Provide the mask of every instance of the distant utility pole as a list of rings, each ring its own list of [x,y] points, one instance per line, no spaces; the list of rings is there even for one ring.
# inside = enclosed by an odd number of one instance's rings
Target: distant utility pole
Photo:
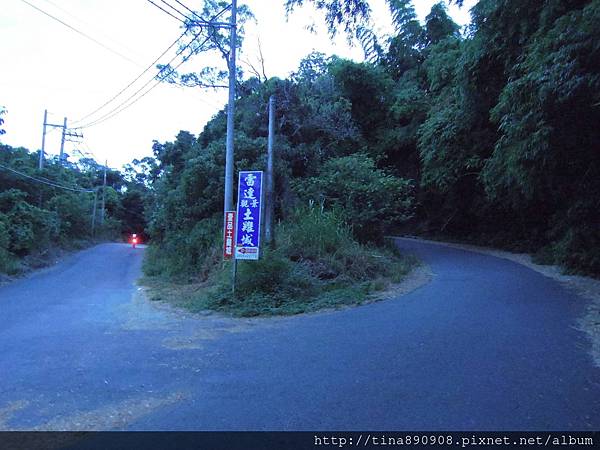
[[[47,124],[47,110],[44,110],[43,130],[42,143],[42,144],[39,156],[39,162],[38,169],[41,171],[43,168],[43,157],[45,149],[46,128]]]
[[[100,220],[100,224],[103,225],[104,224],[105,210],[105,199],[107,175],[107,159],[105,162],[103,179],[102,196],[101,211]]]
[[[97,187],[94,191],[94,198],[92,210],[91,231],[92,239],[95,235],[95,230],[96,212],[97,204],[98,190]]]
[[[64,148],[66,134],[67,128],[67,119],[65,116],[62,129],[61,142],[59,157],[59,162],[62,167],[63,162]]]
[[[67,118],[65,117],[62,125],[48,123],[47,119],[48,113],[47,108],[44,112],[43,130],[42,141],[42,147],[40,151],[39,158],[39,162],[38,167],[40,171],[43,169],[45,149],[46,132],[46,128],[49,127],[62,128],[61,143],[60,147],[59,162],[61,166],[64,164],[64,148],[65,142],[69,140],[68,137],[82,138],[84,136],[82,134],[75,132],[69,131],[67,127]]]
[[[269,107],[268,142],[268,155],[267,162],[266,185],[266,193],[267,201],[265,213],[265,241],[267,245],[272,245],[273,239],[273,226],[274,204],[274,188],[273,157],[274,135],[274,122],[275,96],[271,95],[269,99]]]
[[[65,127],[63,131],[63,140],[65,141],[74,142],[78,143],[79,141],[68,138],[73,138],[82,139],[84,134],[71,131],[67,128],[66,127],[66,117],[65,119]],[[64,147],[65,146],[61,145],[60,162],[61,166],[63,166],[65,161],[64,152],[63,153]]]

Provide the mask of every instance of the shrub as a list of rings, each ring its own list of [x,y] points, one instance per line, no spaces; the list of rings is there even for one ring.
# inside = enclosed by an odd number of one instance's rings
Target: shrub
[[[231,290],[231,263],[221,263],[221,250],[220,241],[204,252],[208,283],[200,286],[197,294],[182,304],[192,310],[212,309],[245,316],[280,314],[293,314],[346,304],[361,303],[370,291],[384,289],[391,282],[397,282],[407,273],[412,263],[387,250],[376,250],[358,243],[353,238],[349,228],[337,213],[312,206],[294,211],[289,221],[279,225],[276,230],[278,245],[276,249],[263,248],[261,258],[256,261],[238,261],[237,281],[234,295]],[[160,247],[152,246],[147,253],[144,271],[149,276],[164,275],[171,272],[170,259]]]
[[[167,278],[188,279],[198,279],[205,280],[209,278],[212,272],[220,265],[222,238],[222,222],[216,217],[200,220],[189,230],[168,230],[164,239],[151,246],[146,255],[143,267],[144,273],[148,276],[162,276]]]
[[[59,220],[60,232],[62,238],[68,241],[77,238],[85,237],[89,236],[91,223],[90,206],[89,194],[84,194],[66,193],[54,197],[46,204],[46,208],[51,211],[55,212]]]
[[[278,244],[287,257],[294,261],[306,259],[315,261],[327,254],[332,254],[344,246],[352,245],[354,242],[351,231],[344,221],[339,211],[325,211],[323,207],[317,208],[312,202],[308,207],[296,209],[291,215],[289,220],[280,226],[278,232]]]
[[[122,235],[123,223],[119,220],[109,216],[106,216],[103,224],[98,226],[95,233],[98,238],[105,240],[119,240]],[[80,235],[85,236],[89,233],[89,228],[85,227]]]
[[[297,194],[306,201],[312,200],[322,205],[337,209],[352,229],[354,236],[362,242],[373,241],[381,243],[384,235],[391,227],[411,218],[413,213],[412,181],[393,176],[380,169],[376,168],[373,159],[363,153],[354,155],[330,159],[323,166],[318,176],[293,182],[293,187]]]
[[[25,201],[26,193],[15,189],[11,189],[0,194],[0,211],[5,214],[5,225],[7,228],[10,241],[8,249],[13,253],[22,256],[27,254],[36,249],[46,247],[50,242],[58,237],[60,229],[58,217],[55,213],[44,210],[31,205]]]
[[[8,221],[8,217],[0,212],[0,272],[11,274],[18,272],[18,265],[13,254],[9,251],[10,241],[10,237]]]

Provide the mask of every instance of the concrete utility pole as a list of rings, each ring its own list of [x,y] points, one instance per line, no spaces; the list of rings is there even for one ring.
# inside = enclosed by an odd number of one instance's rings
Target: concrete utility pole
[[[62,128],[61,144],[60,149],[59,158],[59,162],[62,168],[63,163],[65,139],[67,130],[67,119],[65,116]]]
[[[232,0],[231,15],[229,26],[230,30],[230,48],[228,65],[229,73],[229,82],[227,123],[226,146],[225,176],[224,197],[224,213],[223,217],[225,218],[225,212],[233,210],[234,147],[234,126],[236,79],[236,47],[237,35],[236,30],[237,22],[237,0]],[[235,289],[237,266],[237,261],[234,256],[232,263],[232,292],[234,293]]]
[[[81,138],[84,136],[79,133],[68,131],[67,124],[67,118],[65,117],[62,125],[48,123],[47,119],[48,115],[47,108],[44,112],[43,132],[42,139],[42,147],[40,151],[39,159],[39,163],[38,167],[40,171],[43,169],[45,149],[46,127],[62,128],[61,142],[59,158],[59,163],[61,167],[64,163],[64,150],[65,142],[68,140],[72,142],[69,138]]]
[[[83,135],[80,133],[69,131],[66,125],[67,124],[66,117],[65,119],[63,133],[63,143],[61,143],[60,165],[63,166],[65,162],[64,149],[64,143],[65,141],[74,142],[79,142],[76,140],[70,139],[68,138],[73,138],[82,139]]]
[[[103,179],[102,196],[101,210],[100,223],[102,225],[104,224],[105,210],[105,199],[107,175],[107,159],[105,162]]]
[[[266,244],[271,246],[273,242],[273,226],[274,204],[273,156],[274,136],[274,124],[275,96],[271,95],[269,99],[269,113],[268,136],[268,154],[266,180],[266,193],[267,201],[265,213],[265,240]]]
[[[92,239],[95,235],[95,224],[96,216],[97,198],[98,190],[97,187],[94,191],[94,199],[92,211],[91,229]]]
[[[43,162],[45,147],[46,130],[47,120],[47,110],[44,110],[43,132],[42,141],[42,145],[39,156],[39,162],[38,169],[41,171],[43,168]]]
[[[234,126],[236,75],[236,40],[237,0],[232,0],[232,6],[230,24],[230,51],[228,64],[229,74],[229,90],[227,120],[226,149],[225,177],[224,196],[224,211],[231,211],[233,208],[233,184],[234,162]]]

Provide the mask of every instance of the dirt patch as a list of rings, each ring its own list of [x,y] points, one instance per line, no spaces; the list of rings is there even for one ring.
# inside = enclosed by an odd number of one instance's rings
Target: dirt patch
[[[385,290],[371,295],[372,301],[377,301],[391,299],[405,295],[413,291],[430,282],[433,277],[431,269],[426,264],[422,263],[416,267],[403,279],[401,283],[391,285]]]
[[[543,275],[551,278],[559,282],[568,289],[572,290],[589,301],[585,315],[577,321],[577,329],[585,333],[591,341],[592,348],[590,352],[596,366],[600,367],[600,280],[584,276],[564,274],[561,267],[553,265],[542,265],[534,263],[531,255],[523,253],[515,253],[467,244],[447,243],[423,239],[405,238],[401,237],[400,239],[411,239],[423,242],[480,253],[506,259],[525,266]]]
[[[243,322],[238,325],[233,325],[225,327],[214,327],[195,330],[191,334],[186,335],[171,337],[163,340],[162,345],[167,348],[175,350],[201,349],[207,341],[212,341],[225,334],[230,333],[241,333],[249,330],[250,326]],[[204,318],[203,323],[209,325],[209,321]]]
[[[76,413],[69,416],[57,416],[50,421],[36,427],[33,431],[95,431],[123,429],[130,423],[158,409],[179,402],[187,397],[181,392],[177,392],[161,397],[149,397],[145,396],[138,398],[129,399],[112,405],[106,405],[94,410]]]
[[[176,328],[182,319],[184,319],[184,313],[172,308],[168,308],[159,302],[149,302],[144,288],[138,288],[132,297],[132,301],[126,304],[119,306],[119,314],[122,321],[121,328],[128,330],[137,330],[158,329],[167,330]]]
[[[10,429],[7,424],[14,414],[16,412],[23,409],[28,406],[29,402],[24,400],[9,402],[6,406],[0,408],[0,431],[6,431]]]
[[[161,330],[166,332],[167,336],[162,341],[162,346],[172,350],[191,350],[202,349],[207,342],[215,340],[221,336],[226,334],[247,332],[258,324],[268,325],[265,318],[235,318],[211,311],[191,312],[171,304],[164,300],[150,300],[147,287],[138,287],[130,303],[120,306],[121,328],[128,330]]]

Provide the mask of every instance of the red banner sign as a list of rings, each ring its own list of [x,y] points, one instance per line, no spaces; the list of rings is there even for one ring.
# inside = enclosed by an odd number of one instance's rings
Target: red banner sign
[[[232,259],[234,252],[234,238],[236,219],[236,211],[225,211],[224,232],[224,251],[223,255],[224,259]]]

